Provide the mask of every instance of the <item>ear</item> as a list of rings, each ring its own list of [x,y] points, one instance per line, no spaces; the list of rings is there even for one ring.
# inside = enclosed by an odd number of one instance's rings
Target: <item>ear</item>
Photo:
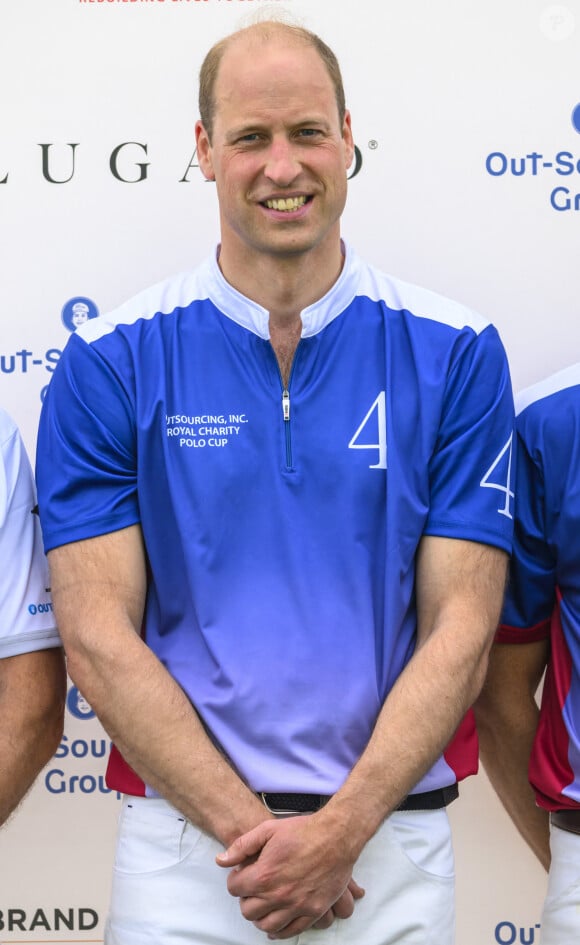
[[[213,168],[211,153],[211,146],[208,135],[202,122],[197,120],[195,127],[196,149],[199,166],[206,180],[211,181],[215,180],[215,174]]]
[[[345,148],[345,152],[346,170],[350,167],[354,158],[355,153],[354,146],[354,141],[352,132],[350,111],[346,110],[342,130],[342,136]]]

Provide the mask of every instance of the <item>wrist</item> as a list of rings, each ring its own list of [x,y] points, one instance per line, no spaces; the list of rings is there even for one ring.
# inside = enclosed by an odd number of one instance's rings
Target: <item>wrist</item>
[[[337,849],[343,849],[344,859],[354,866],[367,842],[375,833],[383,818],[377,818],[364,808],[364,804],[344,796],[338,791],[322,809],[311,816],[317,820],[328,833],[332,845]]]
[[[238,805],[237,809],[232,807],[223,812],[212,833],[227,849],[237,839],[255,828],[266,820],[275,819],[273,816],[257,798],[252,798],[249,802]]]

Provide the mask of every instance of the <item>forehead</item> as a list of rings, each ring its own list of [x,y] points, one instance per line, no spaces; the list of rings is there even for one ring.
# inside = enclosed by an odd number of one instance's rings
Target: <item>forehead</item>
[[[327,68],[314,47],[300,41],[290,41],[276,37],[259,37],[236,40],[224,52],[219,68],[215,88],[215,115],[218,122],[220,118],[229,121],[262,116],[267,113],[284,111],[290,113],[302,109],[322,111],[329,119],[336,119],[338,115],[335,90]]]

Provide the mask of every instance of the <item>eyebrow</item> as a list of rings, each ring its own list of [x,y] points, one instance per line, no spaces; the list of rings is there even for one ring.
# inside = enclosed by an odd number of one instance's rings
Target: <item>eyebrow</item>
[[[234,128],[226,132],[225,137],[226,142],[232,141],[239,137],[249,134],[269,132],[269,124],[258,121]],[[315,117],[311,116],[290,124],[288,129],[291,131],[314,126],[327,130],[331,129],[331,123],[327,120],[321,117]]]

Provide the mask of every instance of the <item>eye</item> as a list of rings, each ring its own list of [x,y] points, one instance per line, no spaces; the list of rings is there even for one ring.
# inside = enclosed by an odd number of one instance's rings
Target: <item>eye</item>
[[[241,143],[247,143],[251,144],[261,140],[261,135],[256,132],[248,133],[243,135],[239,137],[238,142]]]
[[[316,137],[321,135],[323,133],[319,129],[311,128],[303,128],[298,131],[298,136],[302,138],[311,138]]]

